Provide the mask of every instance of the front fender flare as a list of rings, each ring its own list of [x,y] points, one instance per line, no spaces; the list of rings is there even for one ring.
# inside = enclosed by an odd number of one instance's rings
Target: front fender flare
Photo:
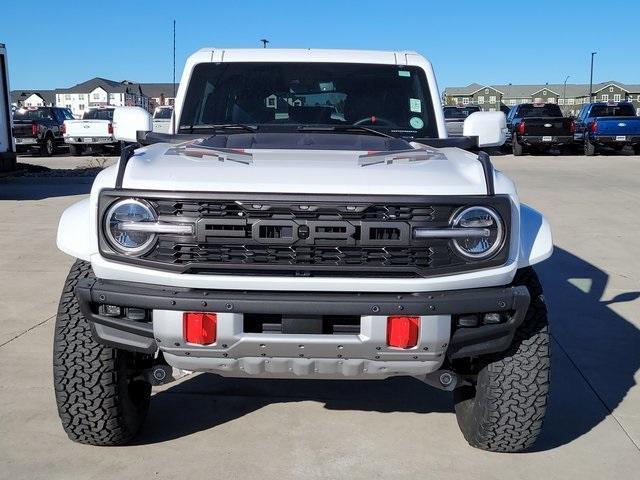
[[[58,226],[57,237],[57,247],[62,251],[76,258],[83,260],[90,261],[90,257],[93,252],[92,242],[90,212],[90,199],[86,198],[72,205],[65,210],[62,215]]]
[[[553,252],[553,240],[550,225],[544,216],[539,212],[526,205],[521,204],[520,209],[520,242],[518,262],[518,268],[529,266],[543,261],[550,257]]]

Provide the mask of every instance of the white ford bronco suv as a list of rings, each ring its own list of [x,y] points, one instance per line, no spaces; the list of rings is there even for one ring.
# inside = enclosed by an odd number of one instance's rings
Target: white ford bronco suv
[[[214,49],[196,51],[186,62],[175,105],[175,126],[166,134],[151,132],[151,115],[137,107],[121,107],[113,115],[115,138],[132,144],[123,149],[119,163],[98,174],[89,197],[69,207],[61,217],[57,241],[59,248],[77,259],[65,283],[56,322],[53,365],[56,400],[64,429],[73,441],[95,445],[126,444],[140,430],[150,403],[152,385],[174,379],[178,371],[209,372],[228,377],[311,379],[379,379],[407,375],[453,393],[458,423],[467,441],[474,447],[501,452],[519,451],[531,446],[541,430],[549,389],[549,334],[542,290],[532,266],[552,254],[550,226],[541,214],[519,202],[514,183],[493,167],[487,154],[476,149],[503,144],[506,120],[501,112],[475,112],[464,121],[464,137],[448,138],[433,70],[426,59],[414,52],[250,49]]]

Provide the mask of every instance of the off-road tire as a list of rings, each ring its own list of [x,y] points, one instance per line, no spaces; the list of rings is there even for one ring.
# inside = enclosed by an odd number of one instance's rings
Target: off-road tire
[[[55,145],[53,137],[49,132],[45,137],[44,141],[40,146],[38,151],[39,151],[40,156],[48,156],[48,157],[52,156],[55,150]]]
[[[80,145],[70,144],[69,145],[69,152],[71,156],[81,156],[84,150],[84,147]]]
[[[550,374],[550,341],[546,309],[539,280],[534,270],[530,267],[518,271],[514,284],[528,287],[531,297],[531,302],[523,322],[516,332],[513,343],[508,350],[479,360],[477,382],[474,386],[465,385],[454,391],[455,410],[458,423],[465,438],[472,447],[495,452],[518,452],[531,447],[541,431],[548,401]]]
[[[59,414],[64,429],[71,440],[85,444],[105,446],[121,445],[131,440],[141,427],[149,407],[151,385],[140,378],[140,366],[150,360],[147,356],[108,347],[98,343],[93,338],[88,321],[80,311],[74,290],[79,279],[93,277],[89,262],[75,261],[65,282],[56,319],[53,360],[53,374],[56,400]]]
[[[590,142],[588,138],[587,137],[584,141],[584,152],[585,156],[594,156],[596,153],[596,146],[592,143]]]
[[[523,155],[524,151],[524,147],[517,141],[517,138],[514,134],[512,141],[512,152],[514,156],[519,156]]]

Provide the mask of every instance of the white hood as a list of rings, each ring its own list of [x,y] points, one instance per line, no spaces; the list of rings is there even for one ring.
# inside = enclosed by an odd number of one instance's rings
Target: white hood
[[[430,149],[430,154],[420,160],[408,161],[404,159],[363,165],[362,156],[369,152],[363,151],[258,149],[245,151],[250,161],[245,162],[222,160],[213,156],[198,157],[175,152],[175,147],[168,144],[156,144],[138,150],[130,160],[123,181],[123,188],[133,189],[177,191],[295,193],[425,195],[463,195],[486,194],[486,185],[482,167],[476,155],[456,148]]]

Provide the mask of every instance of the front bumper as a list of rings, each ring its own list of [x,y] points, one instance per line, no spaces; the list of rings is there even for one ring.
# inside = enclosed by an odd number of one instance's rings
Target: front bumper
[[[95,337],[100,342],[120,348],[149,353],[159,348],[170,365],[187,370],[210,371],[229,376],[268,376],[272,377],[309,376],[324,378],[383,378],[395,375],[421,376],[439,369],[446,358],[451,359],[483,355],[505,350],[511,344],[516,329],[524,319],[529,303],[529,294],[526,287],[497,287],[443,292],[399,294],[312,292],[262,292],[180,289],[92,279],[80,281],[75,289],[81,310],[90,323]],[[249,333],[244,330],[244,314],[260,315],[309,316],[351,315],[360,317],[359,334]],[[218,313],[217,339],[215,343],[205,346],[184,343],[182,316],[183,311],[205,311]],[[421,316],[418,343],[414,348],[402,349],[386,346],[386,318],[390,315]],[[455,327],[457,315],[491,313],[504,313],[505,322],[464,328]],[[112,305],[142,309],[148,312],[145,322],[101,315],[99,305]]]

